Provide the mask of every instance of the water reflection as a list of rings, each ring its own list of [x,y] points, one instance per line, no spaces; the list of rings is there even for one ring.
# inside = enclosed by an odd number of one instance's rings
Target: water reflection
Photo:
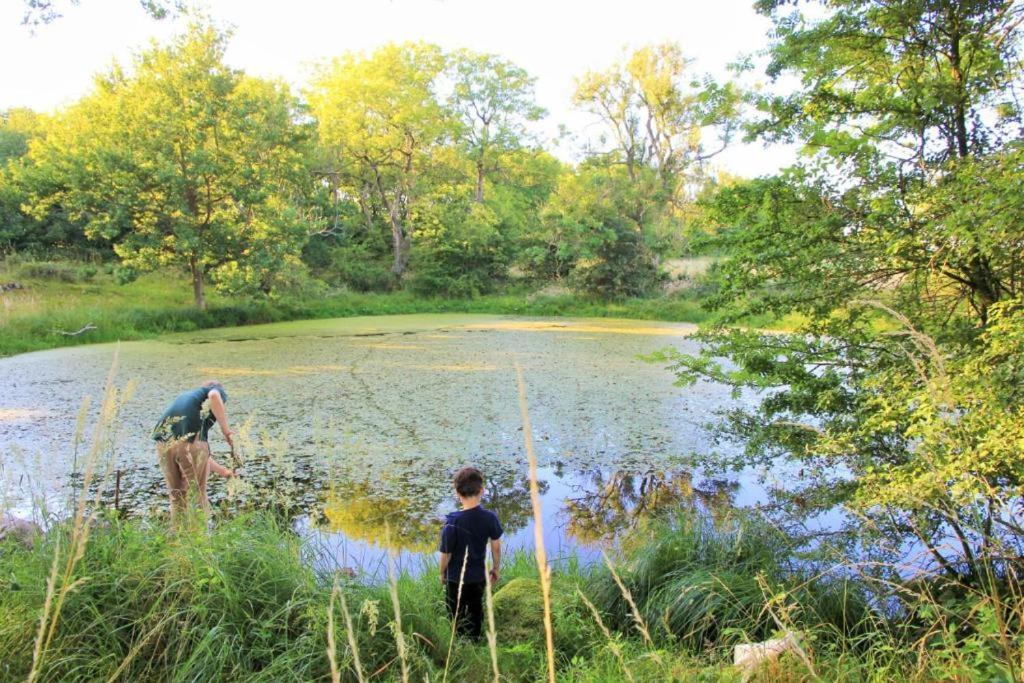
[[[366,544],[372,548],[423,553],[434,550],[444,513],[457,508],[457,501],[446,478],[431,488],[422,478],[388,483],[357,482],[349,480],[334,481],[321,512],[317,510],[310,510],[311,521],[327,533],[341,533],[349,539]],[[505,474],[488,477],[484,505],[495,512],[501,520],[507,534],[514,534],[527,526],[532,516],[528,479],[523,475]],[[543,496],[548,490],[548,484],[542,480],[538,486]]]
[[[648,519],[684,508],[700,507],[714,516],[733,507],[740,484],[734,481],[711,479],[694,484],[694,474],[689,470],[670,472],[648,471],[637,473],[617,471],[612,473],[599,469],[580,474],[580,495],[566,499],[564,509],[568,519],[567,532],[580,542],[590,544],[606,541]]]
[[[374,490],[367,482],[332,491],[323,511],[327,529],[332,532],[344,534],[350,539],[367,543],[372,546],[392,550],[408,550],[418,552],[429,552],[433,546],[432,540],[437,528],[433,522],[434,510],[420,498],[390,495],[387,491]]]

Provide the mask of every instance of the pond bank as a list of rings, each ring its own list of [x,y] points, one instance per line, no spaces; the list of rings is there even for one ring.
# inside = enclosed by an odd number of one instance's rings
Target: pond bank
[[[214,297],[205,312],[169,296],[159,288],[171,284],[159,279],[149,279],[123,286],[105,282],[71,285],[41,281],[26,283],[25,289],[3,293],[5,311],[0,311],[0,357],[36,350],[102,342],[150,339],[168,333],[278,322],[345,317],[425,313],[459,313],[583,317],[605,317],[699,323],[708,318],[698,298],[691,292],[646,299],[630,299],[618,302],[596,301],[569,294],[541,295],[532,293],[487,295],[469,299],[422,298],[407,292],[381,293],[340,292],[312,298],[283,298],[272,300],[254,300]],[[91,325],[96,327],[76,335],[74,333]]]
[[[452,640],[440,588],[433,571],[417,578],[403,573],[392,585],[368,584],[358,577],[317,573],[304,561],[301,541],[267,514],[245,514],[220,520],[210,534],[174,534],[156,522],[114,520],[96,527],[77,563],[61,555],[53,602],[45,608],[47,578],[60,542],[67,543],[71,529],[57,529],[33,549],[0,545],[0,632],[0,680],[24,680],[34,669],[42,680],[142,680],[178,677],[194,680],[329,680],[329,629],[341,679],[401,680],[403,663],[413,680],[493,681],[493,661],[488,646]],[[733,644],[762,640],[779,630],[772,615],[800,630],[810,660],[786,655],[767,672],[770,680],[850,680],[887,671],[886,680],[925,680],[934,651],[915,652],[867,609],[862,587],[833,578],[798,575],[786,570],[786,543],[752,519],[735,518],[712,525],[696,517],[680,516],[646,526],[614,561],[616,577],[604,566],[584,568],[571,564],[553,572],[552,610],[558,680],[584,681],[739,680],[742,674],[730,665]],[[544,680],[546,661],[539,617],[518,603],[535,600],[536,565],[531,555],[521,554],[507,561],[496,596],[495,658],[503,681]],[[40,617],[45,614],[53,635],[34,662],[32,654]]]

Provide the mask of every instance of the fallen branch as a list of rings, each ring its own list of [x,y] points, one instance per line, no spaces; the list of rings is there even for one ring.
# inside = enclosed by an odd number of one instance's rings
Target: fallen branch
[[[62,335],[71,337],[78,336],[86,332],[98,329],[94,324],[88,323],[78,331],[72,332],[63,331],[59,330],[55,330],[56,333]]]

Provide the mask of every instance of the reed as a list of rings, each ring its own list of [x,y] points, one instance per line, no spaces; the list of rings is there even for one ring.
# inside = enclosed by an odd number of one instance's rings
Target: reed
[[[615,656],[619,663],[623,674],[627,680],[633,683],[634,679],[625,660],[621,649],[609,630],[604,623],[597,609],[581,590],[577,589],[577,594],[587,607],[591,613],[600,630],[606,639],[609,647]]]
[[[388,561],[388,586],[392,604],[393,614],[393,631],[401,669],[401,678],[403,683],[408,683],[409,675],[405,638],[402,625],[401,607],[398,589],[395,565],[395,551],[391,549],[389,542]]]
[[[493,603],[493,594],[492,585],[489,572],[485,572],[485,604],[487,616],[487,640],[494,678],[494,683],[499,683],[500,679],[500,674],[498,660],[497,639]]]
[[[353,626],[351,614],[348,608],[346,596],[344,590],[339,590],[338,594],[345,622],[347,639],[352,654],[353,664],[359,683],[365,683],[365,677],[363,668],[360,657],[360,653]]]
[[[531,503],[533,514],[535,551],[544,607],[545,647],[546,645],[548,681],[554,683],[556,679],[554,642],[552,620],[550,567],[547,560],[543,530],[543,516],[538,482],[537,461],[535,453],[527,399],[526,387],[521,365],[517,359],[515,365],[523,431],[524,446],[528,457]]]
[[[469,548],[467,546],[464,556],[460,571],[455,609],[455,613],[451,621],[451,630],[448,649],[446,656],[443,676],[443,680],[446,681],[448,676],[458,623],[460,612],[462,591],[464,583],[465,572],[468,562],[468,552]]]
[[[332,586],[328,608],[327,619],[327,654],[330,665],[332,683],[340,683],[340,670],[337,662],[336,649],[336,641],[334,623],[335,604],[339,593],[339,584],[335,575]]]

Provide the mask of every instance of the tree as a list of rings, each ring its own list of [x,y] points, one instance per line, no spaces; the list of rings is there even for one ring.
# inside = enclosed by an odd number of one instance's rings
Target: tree
[[[42,117],[32,110],[23,108],[15,108],[0,112],[0,166],[4,165],[8,160],[17,159],[25,155],[28,151],[29,140],[39,135],[42,127]]]
[[[573,99],[574,104],[597,117],[611,137],[610,148],[592,150],[591,155],[603,157],[610,163],[624,165],[631,181],[638,182],[644,168],[653,169],[657,173],[659,194],[653,201],[666,201],[678,208],[692,201],[694,191],[704,171],[704,163],[724,149],[738,121],[740,95],[733,85],[720,86],[709,79],[685,81],[690,63],[684,59],[678,44],[664,44],[639,48],[622,61],[602,72],[589,72],[579,79]],[[703,139],[704,128],[716,127],[721,146],[713,151],[707,150]],[[633,217],[639,222],[643,206],[638,206]]]
[[[573,287],[585,293],[611,298],[647,295],[661,280],[652,255],[660,252],[663,245],[656,241],[657,230],[645,230],[630,218],[630,209],[638,203],[637,186],[622,168],[596,164],[582,166],[577,172],[564,174],[542,214],[546,229],[551,238],[548,249],[541,256],[555,261],[555,269],[563,269]]]
[[[502,154],[519,148],[527,136],[526,123],[537,120],[544,115],[544,110],[535,104],[533,91],[535,80],[519,67],[493,54],[479,54],[466,50],[461,50],[449,56],[451,76],[453,82],[448,104],[455,112],[462,124],[458,138],[475,167],[475,201],[482,204],[484,197],[484,181],[487,176],[498,169]]]
[[[605,132],[597,142],[605,147],[590,148],[578,179],[563,182],[548,213],[550,233],[547,250],[535,254],[534,263],[554,273],[573,271],[576,287],[605,296],[634,296],[650,292],[658,281],[657,262],[671,240],[680,235],[682,220],[694,200],[697,189],[705,182],[704,163],[720,151],[707,151],[703,141],[704,129],[715,126],[724,149],[736,124],[741,97],[733,85],[720,86],[710,80],[685,82],[688,65],[678,46],[667,44],[641,48],[605,71],[588,73],[578,80],[573,103],[598,118]],[[567,203],[571,197],[580,204],[574,208]],[[574,235],[566,244],[559,244],[570,233]]]
[[[25,209],[33,192],[48,192],[61,183],[60,179],[37,171],[30,163],[28,152],[32,144],[41,144],[49,125],[49,118],[27,109],[13,109],[0,113],[0,245],[14,249],[65,248],[84,249],[88,245],[80,224],[70,220],[60,206],[55,206],[43,216],[33,216]]]
[[[62,0],[23,0],[25,5],[25,13],[22,20],[23,25],[35,27],[53,22],[62,16]],[[152,17],[156,19],[162,19],[185,12],[187,8],[185,0],[139,0],[140,6]],[[68,5],[77,6],[81,0],[67,0]]]
[[[359,204],[368,224],[372,225],[375,207],[382,207],[391,238],[393,275],[400,280],[406,269],[412,240],[411,217],[429,186],[424,177],[433,156],[454,133],[454,121],[440,104],[435,92],[435,82],[445,65],[444,55],[437,46],[408,43],[381,47],[368,56],[351,54],[337,59],[322,69],[312,83],[308,95],[311,110],[318,122],[321,144],[331,149],[338,166],[333,170],[341,180],[346,194]]]
[[[1009,341],[1019,336],[1024,208],[1018,188],[1022,178],[1019,35],[1024,8],[1013,2],[850,2],[828,3],[824,18],[811,20],[781,1],[758,4],[777,24],[770,74],[796,73],[803,84],[798,93],[763,98],[764,118],[752,130],[766,139],[804,140],[809,161],[776,177],[738,184],[721,191],[708,207],[717,228],[711,244],[729,256],[715,271],[719,292],[713,303],[725,324],[756,314],[799,314],[804,321],[793,335],[768,335],[720,326],[701,335],[707,346],[696,356],[668,353],[685,381],[706,377],[765,393],[757,408],[729,413],[722,429],[746,444],[745,455],[730,464],[763,466],[796,461],[799,475],[777,494],[789,513],[802,520],[842,503],[855,515],[846,538],[898,556],[924,547],[945,574],[966,581],[983,580],[987,561],[1005,567],[1000,540],[1022,538],[1013,516],[1024,482],[1018,456],[994,445],[1021,434],[995,415],[1017,410],[1019,361]],[[1003,379],[992,381],[976,376],[988,371]]]
[[[83,221],[89,237],[115,242],[115,250],[128,266],[143,269],[161,266],[183,267],[190,274],[196,306],[205,309],[207,276],[230,288],[269,292],[279,277],[293,274],[309,227],[296,202],[305,174],[302,148],[304,132],[296,123],[297,105],[285,86],[244,76],[222,63],[227,35],[207,26],[195,24],[169,47],[155,47],[135,58],[131,74],[118,67],[97,79],[95,92],[59,116],[45,140],[30,152],[30,160],[41,172],[61,178],[63,185],[49,194],[35,194],[33,204],[38,214],[60,204],[77,220]]]

